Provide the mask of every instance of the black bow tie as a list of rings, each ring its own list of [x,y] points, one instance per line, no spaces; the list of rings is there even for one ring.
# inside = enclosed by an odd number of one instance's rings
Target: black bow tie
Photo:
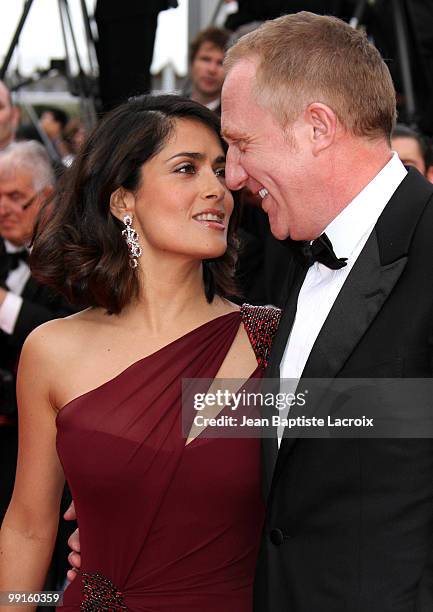
[[[8,252],[4,251],[0,256],[0,284],[3,285],[7,278],[9,273],[10,272],[18,267],[21,261],[27,262],[29,257],[29,253],[26,249],[22,249],[22,250],[14,252]]]
[[[307,242],[295,242],[288,239],[288,243],[294,248],[296,254],[303,264],[309,267],[317,261],[330,269],[335,270],[340,269],[346,266],[347,258],[338,258],[333,250],[331,241],[329,239],[325,234],[323,234],[311,243]]]
[[[27,262],[29,257],[29,253],[26,249],[22,249],[22,250],[14,252],[7,252],[3,255],[6,259],[8,263],[8,267],[9,271],[16,269],[21,261]]]
[[[310,266],[316,261],[333,270],[341,269],[342,267],[346,266],[347,258],[338,258],[333,249],[332,244],[326,234],[323,234],[310,244],[304,245],[303,252],[307,265]]]

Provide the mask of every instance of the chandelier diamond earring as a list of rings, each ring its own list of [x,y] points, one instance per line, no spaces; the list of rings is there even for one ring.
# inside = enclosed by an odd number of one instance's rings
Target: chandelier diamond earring
[[[129,263],[132,268],[136,268],[138,264],[138,259],[141,255],[142,251],[138,241],[138,236],[137,231],[133,229],[132,224],[133,219],[131,215],[124,215],[123,221],[125,228],[122,232],[122,236],[123,236],[127,245],[130,259],[129,258]]]

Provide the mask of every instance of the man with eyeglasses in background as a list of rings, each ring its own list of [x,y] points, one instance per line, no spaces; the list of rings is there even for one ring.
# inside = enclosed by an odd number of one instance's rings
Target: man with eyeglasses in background
[[[44,147],[36,141],[11,142],[0,151],[0,525],[10,500],[14,483],[17,455],[17,421],[15,383],[18,360],[23,343],[31,331],[44,322],[73,312],[60,296],[56,295],[47,287],[40,284],[33,278],[28,264],[29,246],[38,214],[44,202],[54,194],[54,175],[49,157]],[[66,541],[65,536],[58,539],[58,556],[62,561],[62,567],[55,563],[51,566],[51,586],[55,587],[57,579],[63,577]]]
[[[0,267],[0,330],[9,337],[19,333],[22,341],[35,326],[51,318],[51,310],[38,302],[37,309],[33,303],[27,304],[28,288],[34,284],[28,264],[28,249],[37,216],[42,205],[54,192],[54,177],[49,158],[43,146],[34,141],[12,143],[0,152],[0,252],[1,256]]]
[[[44,199],[53,194],[54,180],[49,159],[42,145],[33,141],[19,143],[11,143],[0,151],[0,463],[1,467],[0,490],[0,521],[2,519],[10,498],[14,480],[16,456],[16,421],[15,376],[17,363],[22,344],[31,330],[41,323],[53,317],[45,292],[32,278],[28,262],[29,252],[27,248],[31,238],[35,221]]]

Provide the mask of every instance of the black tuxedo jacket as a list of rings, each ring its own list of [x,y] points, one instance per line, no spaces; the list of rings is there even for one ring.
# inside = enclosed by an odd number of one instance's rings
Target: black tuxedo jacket
[[[63,297],[55,293],[48,287],[40,284],[31,276],[30,276],[21,294],[23,301],[21,309],[17,319],[13,333],[9,335],[0,330],[0,368],[14,372],[16,368],[17,363],[22,346],[26,338],[33,329],[45,322],[53,319],[63,317],[72,314],[76,310],[65,301]],[[0,252],[3,252],[4,246],[0,240]]]
[[[432,612],[433,605],[433,439],[312,439],[287,437],[283,439],[277,458],[275,441],[263,440],[263,466],[268,505],[255,582],[255,612]],[[433,368],[433,187],[412,168],[384,210],[337,298],[317,338],[303,372],[304,378],[365,377],[431,377]],[[278,377],[280,362],[294,318],[297,295],[295,290],[288,300],[272,350],[268,377]],[[293,286],[298,285],[305,272],[293,261],[291,273]]]

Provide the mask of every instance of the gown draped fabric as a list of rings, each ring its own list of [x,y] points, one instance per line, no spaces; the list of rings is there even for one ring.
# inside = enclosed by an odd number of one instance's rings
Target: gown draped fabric
[[[82,563],[78,576],[65,590],[62,610],[125,610],[148,612],[251,612],[253,578],[264,514],[260,483],[260,439],[206,438],[199,436],[187,445],[181,429],[181,378],[213,378],[219,370],[242,322],[246,328],[260,364],[251,376],[261,378],[267,355],[281,312],[275,308],[244,305],[241,310],[217,318],[197,328],[152,354],[139,360],[114,378],[68,403],[57,416],[57,449],[75,504],[80,530]]]

